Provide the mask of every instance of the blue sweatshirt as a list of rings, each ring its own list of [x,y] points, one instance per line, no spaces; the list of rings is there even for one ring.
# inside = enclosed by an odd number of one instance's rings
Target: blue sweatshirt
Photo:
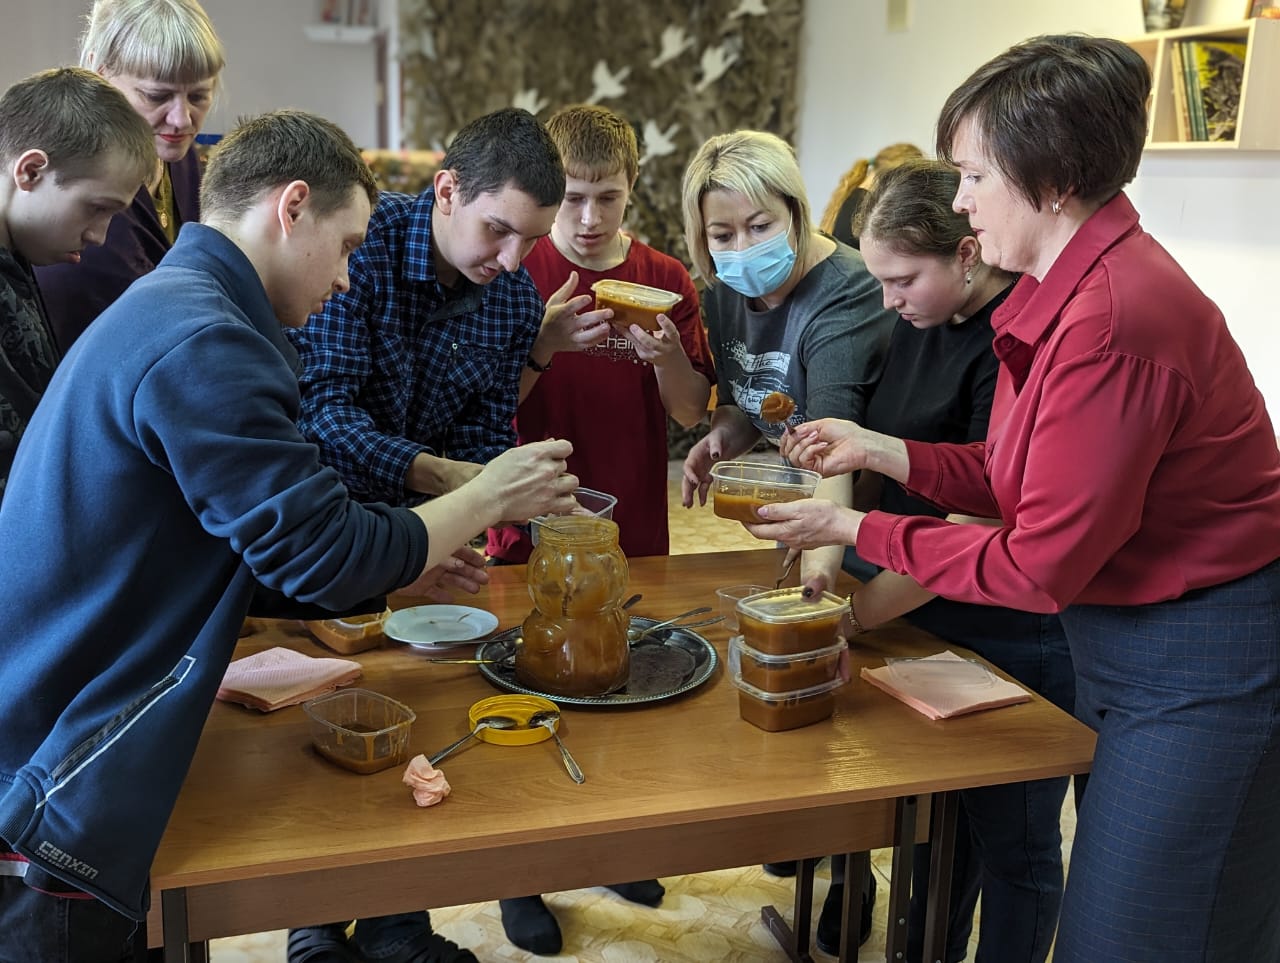
[[[215,229],[186,224],[177,243],[155,271],[138,281],[85,332],[59,367],[18,451],[0,513],[0,541],[6,557],[0,583],[0,837],[31,861],[28,880],[45,872],[140,921],[148,907],[147,874],[246,614],[255,579],[291,597],[337,609],[410,582],[426,563],[427,537],[421,521],[406,509],[357,504],[294,425],[301,406],[292,353],[253,266],[237,247]]]

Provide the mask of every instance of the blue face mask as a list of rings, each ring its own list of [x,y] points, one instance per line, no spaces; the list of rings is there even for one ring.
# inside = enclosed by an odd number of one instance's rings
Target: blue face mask
[[[741,251],[710,252],[719,278],[731,289],[746,297],[761,297],[774,291],[789,277],[796,260],[796,254],[789,244],[789,226],[788,229],[762,242]]]

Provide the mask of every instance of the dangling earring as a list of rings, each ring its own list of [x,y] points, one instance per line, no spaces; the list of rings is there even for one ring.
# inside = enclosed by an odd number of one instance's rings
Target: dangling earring
[[[1060,215],[1062,208],[1062,202],[1059,198],[1052,202],[1051,209],[1055,215]]]
[[[967,269],[965,275],[965,285],[971,285],[973,281],[973,274],[972,269]]]

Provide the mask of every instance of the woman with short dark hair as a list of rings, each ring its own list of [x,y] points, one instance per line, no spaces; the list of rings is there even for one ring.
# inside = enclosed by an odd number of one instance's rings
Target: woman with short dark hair
[[[1058,962],[1279,960],[1280,800],[1280,453],[1259,392],[1219,310],[1142,227],[1121,188],[1135,174],[1145,138],[1149,75],[1143,58],[1120,41],[1067,35],[1022,42],[982,67],[950,96],[939,122],[939,154],[961,172],[955,208],[968,215],[985,263],[1024,275],[992,319],[1000,373],[987,443],[969,446],[912,443],[832,420],[801,426],[784,440],[783,454],[826,475],[871,467],[941,506],[1002,519],[996,529],[878,512],[863,514],[816,501],[770,506],[754,533],[799,547],[856,542],[859,554],[951,599],[1061,614],[1077,672],[1077,715],[1098,731],[1097,753],[1074,844],[1054,959]]]

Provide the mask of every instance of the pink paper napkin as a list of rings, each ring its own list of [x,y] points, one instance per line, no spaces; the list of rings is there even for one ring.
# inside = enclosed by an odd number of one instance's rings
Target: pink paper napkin
[[[976,711],[1029,701],[1031,697],[1026,690],[987,671],[982,667],[948,650],[922,659],[902,661],[879,668],[863,668],[860,673],[863,678],[931,719],[941,719]]]
[[[239,703],[265,712],[300,703],[354,682],[362,673],[361,664],[350,660],[312,657],[284,647],[274,647],[230,663],[217,694],[219,700]]]

